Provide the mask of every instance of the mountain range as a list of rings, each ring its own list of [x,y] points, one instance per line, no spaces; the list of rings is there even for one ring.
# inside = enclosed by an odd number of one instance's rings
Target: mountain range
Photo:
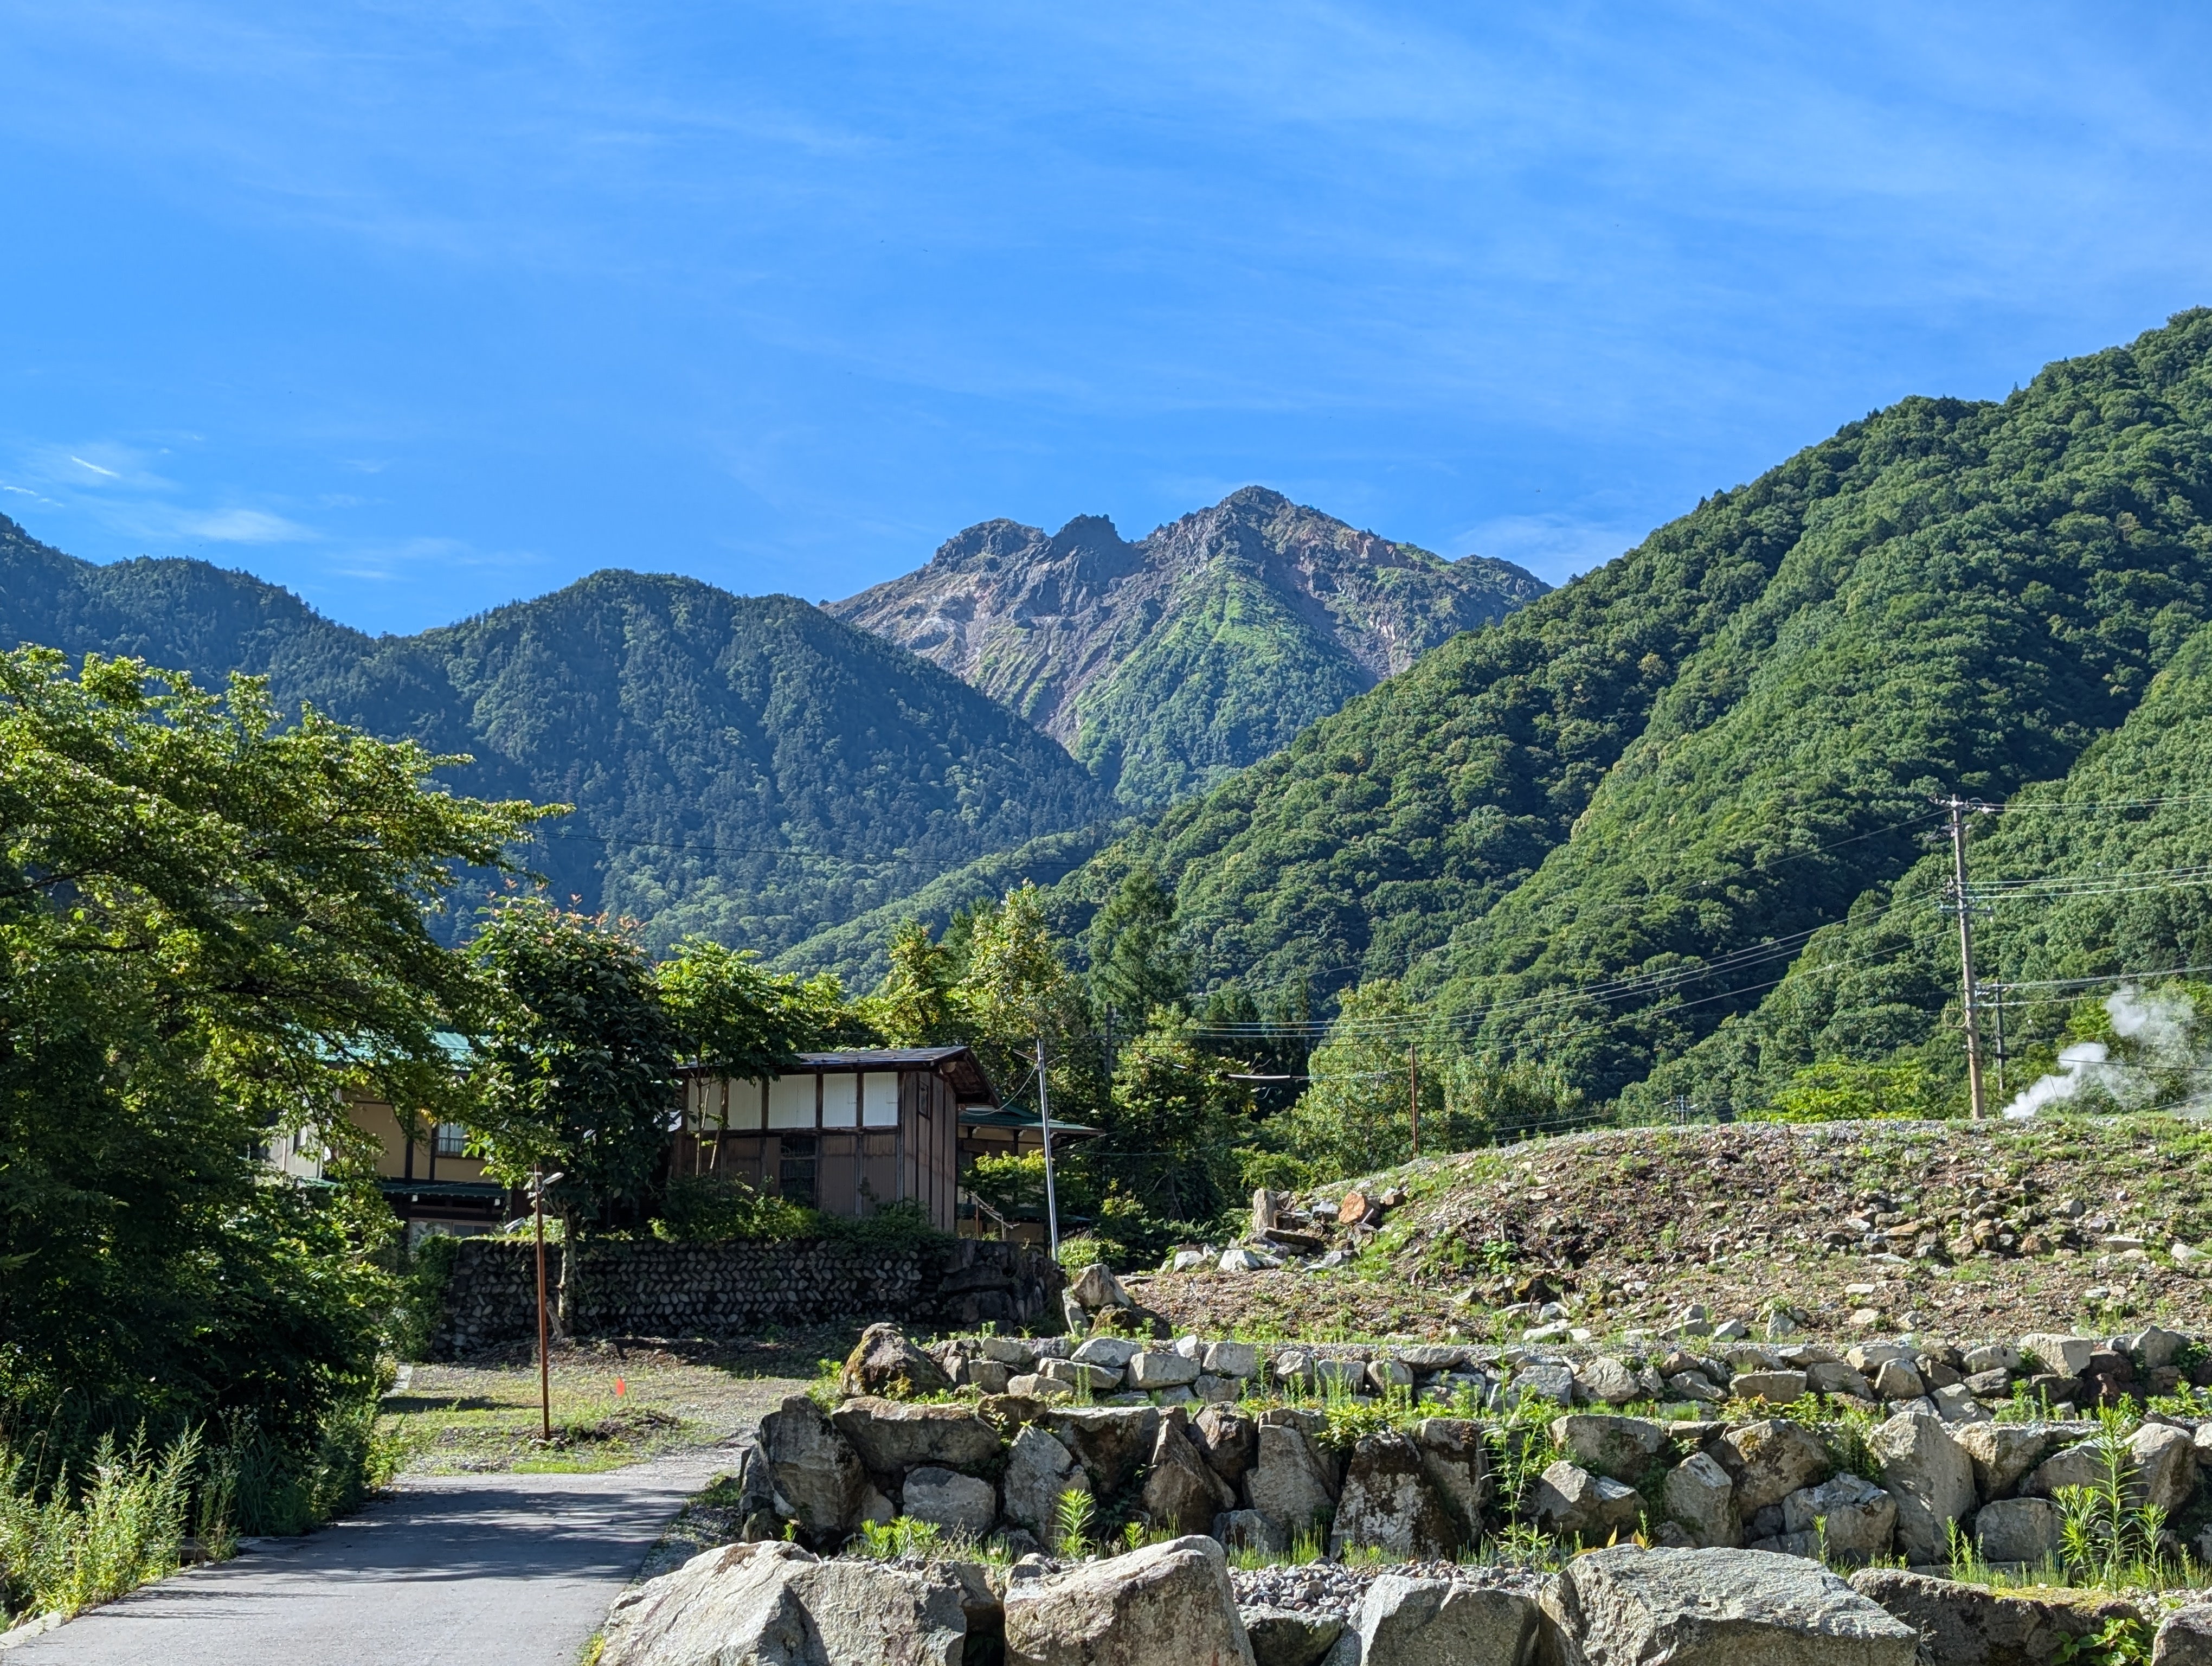
[[[1524,1061],[1585,1099],[1719,1091],[1750,1105],[1820,1057],[1911,1055],[1957,1075],[1955,920],[1934,902],[1924,843],[1938,795],[2124,802],[2146,797],[2115,766],[2210,793],[2203,727],[2172,721],[2203,696],[2212,609],[2212,311],[2197,309],[2122,347],[2051,365],[2003,401],[1905,398],[1656,530],[1635,550],[1480,630],[1457,636],[1300,733],[1286,749],[1128,830],[1054,886],[1057,918],[1073,939],[1123,873],[1142,863],[1172,885],[1200,986],[1304,987],[1322,1007],[1354,983],[1395,978],[1430,1023],[1431,1043],[1473,1060]],[[2147,882],[2131,908],[2008,904],[2002,974],[2081,977],[2212,961],[2188,876]],[[2206,818],[2150,806],[2029,836],[2007,817],[1976,822],[2008,863],[2180,870],[2212,859]]]
[[[1367,532],[1256,486],[1127,543],[1104,517],[1080,516],[1052,534],[1004,519],[979,524],[946,542],[924,568],[826,608],[957,673],[1060,741],[1129,807],[1158,809],[1282,749],[1298,732],[1458,633],[1492,623],[1549,588],[1532,575],[1507,562],[1473,556],[1454,561]]]
[[[769,952],[904,893],[968,860],[1111,813],[1110,797],[1054,741],[939,668],[790,597],[739,598],[688,578],[602,571],[547,596],[416,635],[371,637],[322,618],[285,590],[198,562],[140,560],[100,566],[70,558],[0,519],[0,639],[136,656],[212,681],[235,669],[265,674],[287,704],[304,701],[378,733],[476,759],[447,776],[459,790],[574,805],[523,857],[562,896],[641,921],[657,946],[695,930]],[[462,897],[447,929],[463,929],[480,884]]]

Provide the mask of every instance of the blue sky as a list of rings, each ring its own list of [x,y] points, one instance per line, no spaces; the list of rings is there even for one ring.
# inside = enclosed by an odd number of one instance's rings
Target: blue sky
[[[959,527],[1001,514],[1048,526],[1101,512],[1133,536],[1251,481],[1443,554],[1498,553],[1559,580],[1866,410],[1912,392],[1998,397],[2046,360],[2119,342],[2212,296],[2212,125],[2203,112],[2212,10],[2176,5],[1364,5],[501,4],[0,3],[0,512],[88,559],[186,553],[264,575],[364,629],[417,629],[615,564],[691,574],[741,591],[839,596],[915,566]]]

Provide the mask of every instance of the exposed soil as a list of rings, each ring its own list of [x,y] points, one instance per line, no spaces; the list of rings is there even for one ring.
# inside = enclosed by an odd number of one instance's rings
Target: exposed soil
[[[1713,1318],[1762,1316],[1777,1300],[1790,1304],[1814,1335],[1907,1329],[1967,1338],[2075,1327],[2102,1334],[2158,1321],[2201,1333],[2207,1326],[2212,1287],[2168,1251],[2212,1238],[2212,1124],[2148,1116],[2010,1123],[1769,1123],[1593,1132],[1425,1161],[1375,1177],[1368,1190],[1397,1183],[1409,1196],[1347,1266],[1227,1274],[1208,1269],[1131,1280],[1133,1293],[1182,1329],[1258,1337],[1514,1340],[1537,1319],[1530,1306],[1559,1297],[1595,1333],[1667,1324],[1689,1303],[1706,1304]],[[2139,1237],[2142,1250],[2106,1243]]]

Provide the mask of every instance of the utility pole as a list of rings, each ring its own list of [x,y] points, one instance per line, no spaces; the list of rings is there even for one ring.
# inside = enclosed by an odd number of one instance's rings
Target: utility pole
[[[1974,970],[1971,903],[1967,880],[1965,812],[1973,806],[1954,795],[1938,802],[1949,812],[1948,827],[1954,861],[1953,888],[1958,911],[1962,975],[1963,1025],[1966,1042],[1971,1116],[1978,1120],[1985,1116],[1985,1105],[1977,983]]]
[[[1411,1154],[1417,1158],[1420,1152],[1419,1124],[1419,1085],[1417,1043],[1409,1043],[1409,1116],[1411,1136]]]
[[[1047,1204],[1049,1252],[1056,1262],[1059,1245],[1055,1183],[1046,1073],[1046,1056],[1043,1036],[1040,1030],[1036,1043],[1036,1066]]]

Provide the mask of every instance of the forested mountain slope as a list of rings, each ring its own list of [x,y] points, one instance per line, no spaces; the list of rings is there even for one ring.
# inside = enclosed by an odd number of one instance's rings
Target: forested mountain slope
[[[1071,925],[1135,861],[1170,877],[1202,982],[1340,988],[1360,979],[1406,974],[1468,1052],[1540,1060],[1575,1091],[1610,1098],[1758,1001],[1784,963],[1728,958],[1824,925],[1913,866],[1929,793],[1954,789],[1991,798],[2067,772],[2087,746],[2124,721],[2155,676],[2212,613],[2212,313],[2192,311],[2125,347],[2053,365],[2001,404],[1913,398],[1872,416],[1653,533],[1637,550],[1480,631],[1457,639],[1301,735],[1288,750],[1118,842],[1060,887]]]
[[[738,598],[690,579],[602,571],[552,594],[416,636],[372,638],[324,620],[283,590],[194,562],[78,562],[0,520],[0,636],[64,648],[134,654],[216,681],[234,668],[266,672],[286,702],[307,699],[349,722],[477,758],[454,780],[464,791],[574,803],[576,815],[550,826],[528,856],[562,894],[646,921],[658,943],[696,929],[770,952],[905,892],[979,855],[1097,819],[1111,801],[1060,746],[946,672],[790,597]]]
[[[1131,806],[1160,806],[1278,750],[1302,729],[1460,631],[1493,621],[1547,589],[1539,579],[1509,562],[1475,556],[1449,562],[1411,545],[1395,544],[1254,486],[1128,544],[1103,517],[1081,517],[1052,534],[1006,520],[983,523],[945,543],[925,568],[836,604],[829,611],[924,655],[1018,710],[1063,743]]]

